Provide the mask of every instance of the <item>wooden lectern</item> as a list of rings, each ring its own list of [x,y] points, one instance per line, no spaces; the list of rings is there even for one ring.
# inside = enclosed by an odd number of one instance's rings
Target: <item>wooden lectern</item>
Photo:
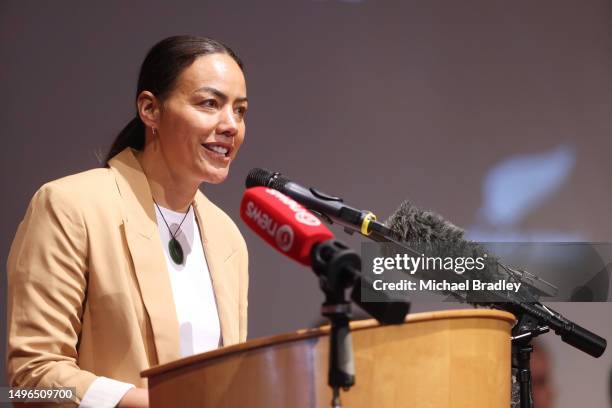
[[[515,320],[513,315],[498,311],[474,309],[410,314],[403,325],[380,326],[373,319],[351,323],[357,384],[347,392],[341,392],[342,407],[493,408],[510,406],[511,368],[511,345],[510,332]],[[143,371],[141,375],[148,378],[151,408],[169,407],[260,408],[284,407],[307,408],[330,407],[332,395],[327,383],[329,326],[315,329],[253,340],[240,344],[185,358]]]

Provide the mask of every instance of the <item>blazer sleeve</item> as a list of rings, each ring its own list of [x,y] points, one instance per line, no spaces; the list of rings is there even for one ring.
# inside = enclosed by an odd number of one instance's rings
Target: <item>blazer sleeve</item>
[[[239,272],[240,276],[239,287],[239,296],[240,300],[239,307],[239,341],[242,342],[246,341],[247,337],[248,315],[248,288],[249,284],[248,263],[248,253],[246,244],[240,235],[242,244],[241,253],[240,271]]]
[[[88,249],[87,234],[84,221],[75,199],[54,182],[42,187],[33,197],[24,219],[19,226],[7,262],[8,287],[7,328],[7,372],[10,385],[22,387],[76,387],[77,403],[81,400],[87,389],[97,376],[89,371],[81,370],[77,364],[78,355],[77,350],[87,289],[87,257]]]

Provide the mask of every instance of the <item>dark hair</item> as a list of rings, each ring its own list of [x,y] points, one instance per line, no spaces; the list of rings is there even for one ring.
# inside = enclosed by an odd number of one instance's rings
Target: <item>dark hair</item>
[[[136,99],[142,91],[148,90],[163,101],[168,94],[173,89],[176,80],[184,69],[188,68],[198,56],[220,53],[229,55],[238,65],[240,69],[244,70],[242,61],[231,48],[219,42],[209,38],[183,35],[169,37],[160,41],[150,49],[141,66],[137,86]],[[110,159],[128,146],[138,150],[142,150],[145,143],[145,129],[144,125],[137,112],[135,118],[130,121],[117,136],[105,158],[104,163],[107,167]]]

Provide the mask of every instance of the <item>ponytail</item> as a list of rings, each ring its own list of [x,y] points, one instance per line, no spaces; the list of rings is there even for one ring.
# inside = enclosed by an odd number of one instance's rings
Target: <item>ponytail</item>
[[[137,116],[129,122],[118,135],[112,145],[104,161],[104,166],[109,167],[108,163],[110,159],[128,147],[131,147],[137,150],[141,150],[144,148],[145,140],[145,130],[144,125],[139,116]]]

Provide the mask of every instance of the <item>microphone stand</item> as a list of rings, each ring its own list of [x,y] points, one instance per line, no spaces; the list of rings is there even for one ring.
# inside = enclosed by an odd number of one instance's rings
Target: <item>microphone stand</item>
[[[347,392],[355,383],[355,371],[352,350],[352,340],[349,326],[351,307],[350,301],[346,297],[346,289],[352,288],[351,295],[351,300],[356,303],[365,311],[382,325],[403,324],[410,307],[410,303],[402,300],[392,299],[384,294],[378,294],[375,301],[364,301],[361,297],[375,297],[371,290],[371,282],[367,276],[361,274],[361,259],[358,253],[339,241],[332,239],[316,245],[311,251],[312,267],[319,280],[320,287],[325,295],[325,301],[322,305],[321,310],[322,315],[328,318],[331,324],[329,359],[328,384],[332,389],[333,394],[332,403],[332,408],[340,408],[340,388]]]
[[[537,320],[526,314],[520,316],[518,322],[512,330],[512,367],[517,370],[516,376],[520,386],[520,408],[534,408],[532,390],[530,360],[533,347],[530,343],[532,339],[549,331],[549,327],[540,325]]]
[[[541,303],[515,300],[504,302],[494,302],[488,306],[511,312],[518,318],[518,322],[512,330],[512,367],[517,369],[517,376],[520,386],[520,408],[533,408],[531,382],[530,359],[533,348],[530,343],[532,339],[547,332],[551,329],[560,336],[562,341],[596,358],[601,357],[607,346],[607,341],[603,338],[574,323]]]
[[[340,388],[347,392],[355,383],[355,373],[353,357],[352,342],[349,325],[351,306],[345,295],[346,290],[355,284],[356,278],[354,271],[360,269],[361,259],[356,252],[333,240],[329,240],[318,245],[312,251],[312,266],[319,279],[320,287],[325,295],[325,301],[322,305],[321,310],[322,315],[328,318],[331,324],[329,354],[328,385],[332,388],[333,396],[331,404],[332,408],[341,408]]]

